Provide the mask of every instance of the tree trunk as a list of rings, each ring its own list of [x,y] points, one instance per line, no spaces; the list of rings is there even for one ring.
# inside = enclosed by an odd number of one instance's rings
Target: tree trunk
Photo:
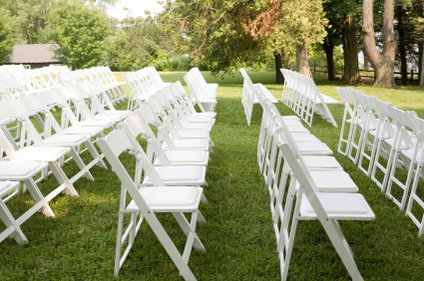
[[[343,50],[344,56],[344,74],[342,79],[342,83],[350,85],[355,85],[359,84],[360,80],[358,61],[358,53],[356,33],[356,16],[348,16],[344,21],[342,27]]]
[[[304,41],[303,43],[297,44],[296,47],[296,59],[297,69],[298,73],[305,75],[305,76],[312,77],[309,66],[306,44]]]
[[[403,11],[402,6],[398,6],[397,9],[398,26],[399,44],[400,59],[401,65],[401,71],[402,85],[406,85],[408,80],[406,52],[405,39],[405,31],[403,21],[404,9]]]
[[[328,74],[328,79],[329,81],[333,81],[336,80],[335,72],[334,59],[334,43],[331,37],[327,37],[324,41],[323,46],[324,51],[326,55],[327,64]]]
[[[275,62],[276,80],[276,84],[284,84],[284,76],[283,76],[281,71],[279,70],[283,67],[282,60],[282,55],[279,53],[275,52],[274,55]]]
[[[364,70],[369,71],[370,69],[369,65],[370,65],[369,61],[367,57],[366,55],[365,57],[365,52],[363,49],[362,51],[364,55]]]
[[[394,67],[396,44],[394,40],[394,32],[393,28],[394,14],[394,0],[385,0],[383,6],[383,25],[382,29],[383,47],[383,51],[381,55],[377,51],[373,26],[373,0],[363,0],[362,10],[363,18],[363,24],[362,28],[365,54],[370,62],[375,71],[376,79],[375,86],[383,88],[395,88]]]
[[[32,40],[31,35],[29,30],[29,26],[28,21],[25,21],[25,28],[28,41],[28,44],[32,44]]]
[[[418,43],[419,47],[419,61],[418,65],[420,81],[420,87],[423,88],[424,84],[423,66],[423,51],[424,43],[422,42],[420,42]]]

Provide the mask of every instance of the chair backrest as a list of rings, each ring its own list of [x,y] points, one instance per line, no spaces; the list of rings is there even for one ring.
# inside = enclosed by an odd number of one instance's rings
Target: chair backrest
[[[153,164],[154,159],[153,158],[157,157],[163,165],[171,165],[171,164],[168,158],[161,147],[161,145],[155,136],[153,132],[146,123],[144,123],[140,116],[138,112],[132,112],[124,121],[119,124],[125,126],[127,132],[135,139],[139,136],[146,139],[148,143],[148,152],[150,160]]]

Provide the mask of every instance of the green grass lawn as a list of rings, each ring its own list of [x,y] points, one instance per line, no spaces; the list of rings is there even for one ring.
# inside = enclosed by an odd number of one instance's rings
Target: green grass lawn
[[[214,77],[204,72],[207,81],[219,83],[218,93],[217,118],[211,136],[215,144],[207,172],[207,184],[203,191],[210,202],[199,207],[208,223],[198,224],[197,232],[206,248],[206,252],[193,251],[189,264],[198,280],[280,280],[280,271],[269,205],[269,194],[259,173],[256,157],[256,148],[262,111],[259,105],[254,106],[252,124],[248,128],[241,102],[242,82],[241,75]],[[29,245],[18,246],[13,239],[7,239],[0,244],[0,280],[114,280],[113,271],[120,188],[120,183],[112,171],[94,167],[91,172],[95,178],[94,183],[81,178],[75,184],[80,198],[74,198],[64,195],[56,197],[50,204],[57,217],[47,218],[37,213],[21,226],[29,241]],[[424,237],[418,237],[418,229],[397,207],[381,193],[375,184],[361,172],[345,157],[336,153],[344,106],[340,104],[329,107],[340,128],[333,127],[316,115],[310,131],[330,146],[339,162],[351,176],[377,216],[375,221],[364,221],[340,222],[341,228],[355,255],[356,264],[365,280],[423,280],[424,264]],[[299,224],[289,272],[289,280],[350,280],[349,276],[319,222],[302,220]],[[136,242],[117,280],[181,280],[177,270],[146,223],[137,236]],[[423,91],[416,87],[400,87],[394,90],[384,90],[366,86],[359,86],[365,94],[374,95],[401,108],[416,111],[420,117],[424,117]],[[274,85],[274,73],[260,72],[250,72],[253,82],[261,82],[280,100],[282,85]],[[184,242],[172,218],[161,214],[159,218],[181,249]],[[29,194],[23,194],[8,204],[14,216],[22,212],[32,203]],[[322,76],[315,76],[320,91],[339,100],[334,84],[330,83]],[[55,178],[50,177],[38,185],[45,195],[56,183]],[[182,80],[184,73],[178,72],[160,73],[165,81]],[[293,115],[292,111],[280,103],[278,107],[282,115]],[[75,167],[69,163],[64,167],[71,172]],[[123,80],[122,73],[116,73],[118,80]],[[120,104],[121,109],[126,108],[126,104]]]

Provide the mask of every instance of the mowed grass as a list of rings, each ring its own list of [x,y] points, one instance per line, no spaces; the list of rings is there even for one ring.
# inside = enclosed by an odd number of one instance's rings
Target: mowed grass
[[[213,77],[204,72],[207,81],[219,83],[218,93],[217,118],[211,136],[215,144],[207,172],[208,185],[203,188],[209,203],[199,207],[208,223],[198,224],[197,231],[206,248],[206,252],[193,251],[189,264],[198,280],[280,280],[279,263],[269,207],[269,194],[259,173],[256,158],[256,148],[262,111],[259,105],[255,105],[251,127],[247,126],[241,102],[242,80],[240,75]],[[74,184],[80,196],[76,198],[63,195],[56,197],[50,204],[57,217],[47,218],[37,213],[21,226],[29,241],[28,245],[18,246],[13,239],[7,239],[0,244],[0,280],[182,280],[171,260],[148,226],[144,225],[138,235],[134,246],[118,278],[113,278],[113,270],[120,188],[120,182],[112,171],[94,167],[91,171],[95,178],[94,183],[81,178]],[[336,152],[344,106],[340,105],[329,106],[340,128],[333,127],[316,115],[310,131],[330,146],[339,162],[351,176],[371,206],[376,215],[376,221],[350,222],[340,221],[341,228],[355,255],[356,263],[365,280],[422,280],[424,269],[424,238],[417,235],[418,229],[397,207],[380,192],[376,185],[353,165],[351,161]],[[300,221],[289,272],[289,280],[350,280],[349,276],[323,229],[318,221]],[[374,95],[403,109],[416,110],[420,117],[424,117],[423,91],[415,87],[404,87],[393,90],[383,90],[370,87],[359,87],[365,94]],[[262,82],[279,100],[283,86],[274,84],[274,73],[260,72],[249,72],[254,83]],[[159,215],[160,219],[181,250],[184,242],[183,237],[171,216]],[[8,204],[14,215],[21,213],[32,203],[29,194],[23,194]],[[315,80],[322,92],[338,99],[334,84],[329,83],[324,76],[315,76]],[[57,182],[52,176],[38,185],[45,195]],[[165,81],[182,80],[184,73],[180,72],[160,73]],[[277,106],[283,115],[294,114],[280,102]],[[71,175],[75,169],[72,162],[64,166]],[[123,80],[122,73],[116,73],[117,79]],[[120,104],[119,108],[124,109],[127,104]]]

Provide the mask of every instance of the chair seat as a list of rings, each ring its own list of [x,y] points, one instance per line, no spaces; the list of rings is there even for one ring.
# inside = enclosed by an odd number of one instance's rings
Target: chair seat
[[[12,191],[17,189],[18,187],[19,189],[19,182],[11,181],[1,181],[0,184],[0,198],[6,195]]]
[[[310,173],[318,189],[322,192],[358,192],[358,188],[351,178],[350,178],[349,174],[344,171],[338,170],[311,170]]]
[[[330,156],[303,156],[303,158],[308,168],[312,169],[323,168],[338,169],[338,168],[342,169],[339,163],[334,157]]]
[[[411,160],[412,160],[414,152],[414,149],[405,149],[400,152],[401,154]],[[414,161],[420,161],[423,154],[424,147],[419,147],[417,152],[417,156],[415,160],[414,158]]]
[[[69,135],[75,135],[73,134],[82,135],[87,135],[94,136],[99,134],[103,132],[103,128],[101,127],[94,127],[96,126],[90,127],[79,126],[77,127],[73,126],[63,130],[63,133]]]
[[[17,151],[16,152],[16,153],[21,160],[26,161],[43,161],[47,162],[54,161],[58,160],[61,157],[70,152],[70,148],[60,147],[38,147],[32,146],[34,147],[25,147]]]
[[[76,145],[79,145],[90,139],[90,137],[86,135],[55,135],[44,139],[45,146],[70,146],[72,147]]]
[[[375,215],[369,206],[362,194],[352,193],[316,193],[318,198],[329,218],[337,220],[371,220],[375,219]],[[302,202],[300,209],[300,213],[302,218],[316,218],[317,216],[314,211],[310,203],[305,195],[303,195]]]
[[[98,127],[107,128],[113,126],[113,123],[115,122],[106,119],[104,120],[88,120],[80,121],[79,124],[80,125],[84,127]]]
[[[162,180],[165,185],[181,185],[179,186],[188,185],[192,186],[195,185],[197,186],[205,184],[206,168],[199,166],[159,166],[154,168],[157,173]],[[143,185],[152,185],[152,182],[147,175],[144,181],[143,180]]]
[[[205,131],[187,130],[177,130],[178,135],[183,139],[209,139],[209,132]]]
[[[215,123],[215,118],[210,118],[197,116],[189,115],[190,116],[185,116],[189,123],[204,123],[212,125]]]
[[[192,150],[184,151],[177,151],[174,150],[170,151],[165,151],[165,153],[172,165],[197,165],[206,166],[208,162],[209,158],[209,152],[205,151],[190,151]],[[154,165],[162,165],[162,164],[159,159],[154,160]]]
[[[316,143],[302,142],[297,143],[297,144],[302,154],[310,154],[319,155],[317,154],[324,155],[332,155],[333,153],[331,149],[324,143]]]
[[[177,186],[173,187],[159,186],[153,187],[143,187],[139,189],[140,194],[142,195],[147,204],[153,212],[191,212],[197,210],[200,202],[203,190],[201,187],[189,187]],[[134,200],[132,200],[125,210],[127,212],[137,212],[139,209]]]
[[[48,163],[44,162],[32,162],[10,161],[0,161],[0,180],[17,180],[19,181],[30,178],[40,171],[48,166]]]
[[[203,150],[208,151],[209,149],[209,141],[205,140],[186,139],[182,140],[173,140],[173,142],[177,149],[190,150]],[[163,150],[167,150],[171,149],[165,141],[162,145]]]
[[[196,130],[210,132],[212,128],[212,126],[211,124],[203,123],[192,123],[182,122],[181,124],[185,131],[186,130]]]

